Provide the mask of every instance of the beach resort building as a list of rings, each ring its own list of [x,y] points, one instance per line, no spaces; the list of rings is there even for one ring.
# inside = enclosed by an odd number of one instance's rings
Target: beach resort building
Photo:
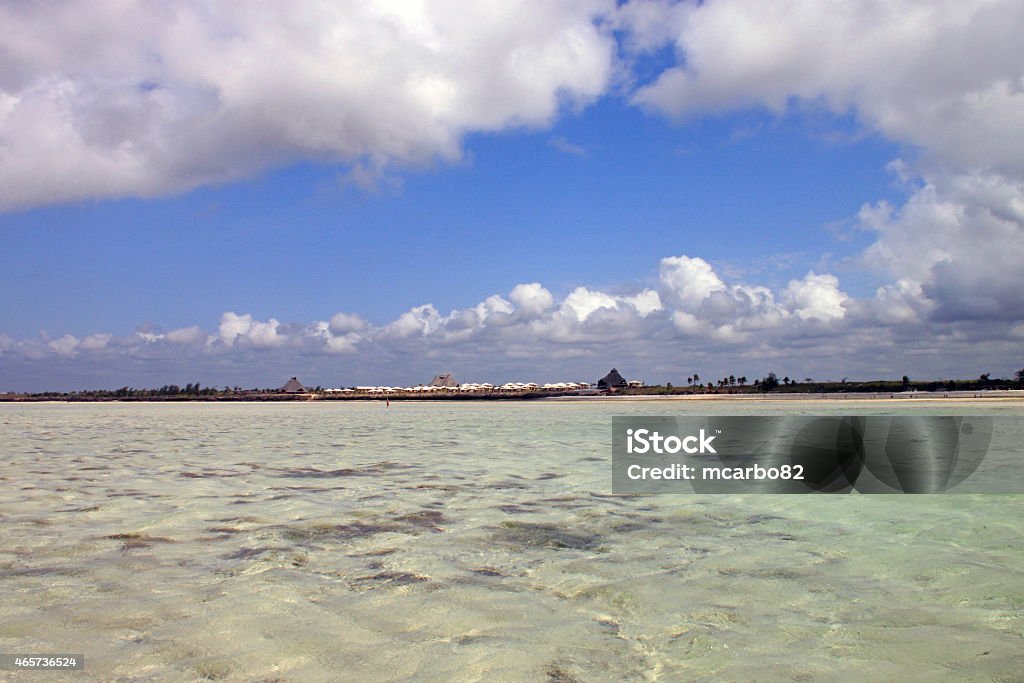
[[[282,393],[293,394],[303,393],[307,390],[296,377],[291,377],[280,390]]]
[[[612,368],[610,372],[604,377],[599,380],[597,384],[598,389],[616,389],[628,387],[629,384],[621,375],[616,368]]]

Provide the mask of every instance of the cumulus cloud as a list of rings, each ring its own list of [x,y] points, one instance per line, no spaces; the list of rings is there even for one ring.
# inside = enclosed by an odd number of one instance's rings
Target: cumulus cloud
[[[564,106],[582,106],[605,92],[612,74],[615,40],[599,19],[615,7],[611,0],[485,0],[414,3],[210,3],[188,1],[165,5],[137,2],[66,0],[54,3],[5,3],[0,10],[6,38],[0,58],[0,208],[7,209],[92,197],[151,196],[244,177],[266,167],[302,159],[353,165],[364,184],[383,169],[459,158],[461,139],[467,132],[548,125]]]
[[[729,372],[756,373],[773,369],[813,376],[834,371],[836,357],[845,358],[842,373],[895,374],[949,367],[962,374],[964,367],[1003,362],[1019,344],[1024,317],[944,320],[934,313],[950,302],[933,299],[928,286],[906,278],[878,288],[872,297],[857,298],[845,293],[837,275],[812,271],[777,288],[725,277],[703,258],[680,255],[663,258],[659,265],[659,288],[623,294],[580,285],[559,299],[540,283],[517,284],[507,295],[497,294],[443,315],[430,303],[416,306],[379,326],[350,313],[311,323],[280,323],[275,317],[261,322],[249,313],[224,312],[214,332],[205,333],[199,325],[163,333],[151,325],[122,338],[109,333],[15,340],[0,334],[0,359],[7,374],[48,357],[78,367],[114,362],[109,374],[121,372],[127,358],[141,358],[188,375],[192,368],[205,367],[219,385],[230,368],[278,368],[289,376],[309,367],[351,378],[341,383],[382,382],[378,373],[410,373],[407,384],[441,364],[448,369],[471,368],[490,373],[500,369],[509,380],[542,367],[549,377],[610,364],[656,369],[677,382],[680,362],[704,373],[731,361]],[[331,365],[317,365],[318,358],[331,359]],[[899,220],[900,212],[893,212],[888,221]]]
[[[663,306],[658,291],[647,289],[633,296],[622,297],[622,300],[634,308],[643,317],[663,310]]]
[[[107,333],[98,333],[87,336],[75,347],[85,351],[98,351],[106,348],[114,335]]]
[[[618,300],[614,297],[604,293],[590,290],[584,287],[578,287],[567,296],[563,303],[563,307],[571,311],[579,322],[585,322],[590,315],[600,309],[615,309],[618,305]]]
[[[984,319],[1011,320],[1024,318],[1024,296],[1018,272],[1024,259],[1024,182],[993,173],[976,172],[952,174],[931,174],[901,207],[895,208],[885,202],[864,206],[859,215],[859,226],[878,235],[878,239],[863,255],[863,265],[882,270],[902,281],[900,298],[909,301],[925,299],[928,314],[939,320]]]
[[[330,318],[329,325],[330,331],[336,334],[344,334],[358,331],[367,328],[367,322],[361,317],[355,314],[337,313]]]
[[[66,334],[58,339],[51,341],[48,346],[59,356],[67,358],[71,358],[77,355],[77,350],[80,344],[80,340],[70,334]]]
[[[509,294],[509,298],[515,305],[518,311],[528,317],[537,317],[554,306],[554,299],[551,292],[538,283],[532,283],[516,285]]]
[[[440,327],[442,320],[440,315],[432,304],[425,304],[414,308],[400,315],[398,319],[384,327],[380,332],[380,336],[387,339],[400,340],[422,337]]]
[[[255,320],[251,314],[239,315],[233,312],[226,312],[222,315],[218,331],[218,337],[223,344],[229,347],[236,345],[250,345],[257,348],[266,347],[276,347],[286,344],[288,338],[279,332],[280,324],[277,320],[272,318],[265,322]]]
[[[812,271],[801,280],[794,280],[789,283],[784,293],[784,301],[798,318],[803,319],[833,320],[843,318],[845,314],[844,303],[849,297],[838,289],[838,279],[832,275],[818,275]]]
[[[185,345],[195,344],[205,340],[206,336],[202,331],[199,326],[192,326],[190,327],[177,329],[167,333],[164,337],[169,343]]]
[[[901,321],[1020,320],[1024,315],[1024,295],[1015,275],[1024,253],[1024,47],[1017,34],[1024,23],[1024,5],[1014,0],[900,0],[893,2],[819,3],[789,0],[765,3],[725,0],[691,3],[646,0],[621,7],[616,16],[635,51],[672,45],[677,62],[631,93],[634,104],[681,120],[706,113],[762,106],[781,115],[819,107],[838,115],[853,114],[863,127],[908,146],[915,160],[891,163],[909,195],[901,206],[883,202],[865,204],[855,222],[878,238],[856,261],[867,271],[889,279],[871,300],[851,301],[829,277],[812,274],[790,285],[775,298],[738,284],[725,285],[701,259],[666,259],[661,268],[661,295],[691,316],[674,315],[678,329],[695,330],[698,318],[721,327],[750,299],[750,305],[761,309],[765,323],[795,315],[802,320],[837,321],[852,312],[885,323]]]
[[[698,257],[692,258],[685,256],[662,258],[659,277],[663,292],[667,294],[671,302],[686,310],[694,310],[713,292],[725,290],[725,285],[714,272],[710,264]]]
[[[840,115],[852,110],[863,123],[893,139],[914,144],[942,161],[964,168],[975,167],[1024,174],[1024,139],[1020,126],[1020,112],[1024,110],[1024,44],[1017,35],[1024,22],[1024,5],[1014,0],[967,2],[960,0],[901,0],[894,2],[858,2],[820,3],[791,0],[763,3],[740,0],[714,0],[680,10],[658,2],[632,20],[632,27],[650,41],[664,35],[665,27],[678,26],[671,38],[680,62],[634,94],[634,102],[673,116],[761,105],[782,112],[793,98],[820,104]],[[651,18],[660,5],[665,21],[660,25]]]

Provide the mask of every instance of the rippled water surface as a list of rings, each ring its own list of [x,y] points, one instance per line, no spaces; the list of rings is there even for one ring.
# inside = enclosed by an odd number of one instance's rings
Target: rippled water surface
[[[584,402],[372,403],[0,405],[0,651],[85,653],[85,671],[60,673],[0,672],[1,680],[150,681],[520,680],[531,681],[678,680],[799,681],[934,680],[1021,681],[1024,671],[1024,495],[857,496],[610,496],[611,415],[892,412],[892,403]],[[921,411],[1024,416],[1022,402],[898,405],[903,414]],[[1024,432],[1002,442],[1000,458],[1024,457]]]

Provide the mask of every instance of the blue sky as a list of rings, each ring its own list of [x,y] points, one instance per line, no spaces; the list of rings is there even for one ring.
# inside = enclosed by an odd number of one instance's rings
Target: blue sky
[[[143,321],[170,327],[216,324],[223,310],[244,310],[258,316],[304,321],[352,310],[381,325],[413,306],[428,302],[446,311],[506,290],[523,281],[538,281],[564,295],[576,286],[627,287],[655,280],[658,260],[668,254],[690,253],[743,270],[768,269],[765,275],[783,282],[812,268],[823,253],[856,254],[856,242],[838,242],[825,226],[855,214],[866,197],[900,196],[884,166],[894,155],[894,145],[874,137],[836,144],[814,138],[795,116],[779,121],[754,113],[685,125],[652,118],[612,100],[567,118],[549,130],[473,136],[465,142],[466,162],[401,175],[402,186],[371,191],[340,185],[338,167],[305,164],[273,171],[254,179],[152,200],[91,201],[0,216],[9,248],[0,258],[0,267],[10,275],[11,306],[3,311],[3,330],[23,337],[39,333],[87,335],[101,328],[127,333]],[[560,138],[586,151],[585,156],[561,151],[551,142]],[[738,132],[757,126],[772,127],[734,141]],[[845,134],[846,122],[836,121],[835,130]],[[773,256],[789,266],[769,264]]]
[[[81,24],[82,3],[4,9],[0,19],[31,34],[0,67],[0,139],[17,142],[0,148],[0,271],[0,389],[32,390],[182,383],[276,385],[292,374],[323,385],[417,384],[444,370],[468,381],[594,379],[613,365],[647,381],[683,381],[689,373],[837,377],[1007,375],[1019,368],[1024,309],[1011,265],[1024,248],[1020,143],[1023,97],[1006,83],[1024,82],[1018,46],[1000,42],[995,26],[1022,21],[1015,3],[958,3],[956,13],[914,1],[875,11],[824,13],[787,1],[770,20],[746,4],[716,0],[702,4],[662,2],[542,4],[549,21],[539,29],[525,7],[486,19],[508,47],[485,44],[436,5],[397,19],[369,11],[333,11],[327,24],[405,27],[375,66],[391,77],[416,74],[415,88],[369,80],[364,92],[347,83],[370,47],[320,44],[275,27],[265,8],[213,14],[181,2],[175,18],[197,35],[179,39],[153,16],[154,27]],[[250,40],[245,47],[258,62],[270,40],[295,39],[294,54],[324,60],[284,60],[278,80],[261,70],[226,76],[213,66],[169,67],[194,52],[227,58],[238,48],[209,37],[226,27]],[[963,65],[938,86],[930,49],[955,33],[964,43]],[[73,47],[98,30],[129,57],[123,64]],[[893,14],[934,13],[916,27],[916,54],[892,28]],[[841,46],[853,54],[872,44],[876,61],[851,65],[837,55]],[[503,67],[529,47],[528,79]],[[840,36],[834,50],[802,39],[802,32]],[[422,76],[424,44],[438,61]],[[459,92],[455,108],[436,93]],[[720,40],[721,22],[736,29]]]

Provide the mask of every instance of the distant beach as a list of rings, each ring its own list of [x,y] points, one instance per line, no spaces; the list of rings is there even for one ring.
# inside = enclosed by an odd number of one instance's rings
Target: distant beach
[[[1024,406],[1024,390],[1009,390],[1011,391],[975,392],[956,392],[872,393],[774,394],[685,394],[663,395],[622,395],[580,396],[546,396],[545,401],[564,402],[591,401],[634,402],[716,401],[753,403],[760,402],[773,403],[777,402],[812,403],[844,401],[855,402],[922,402],[949,401],[953,402],[976,401],[996,401],[1004,403],[1020,403]]]

